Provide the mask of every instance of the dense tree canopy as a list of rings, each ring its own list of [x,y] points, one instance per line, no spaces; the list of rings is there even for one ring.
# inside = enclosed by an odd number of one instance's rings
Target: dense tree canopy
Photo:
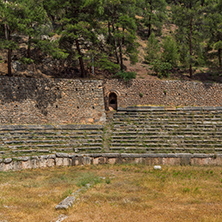
[[[7,50],[8,75],[12,75],[11,67],[13,50],[17,50],[22,42],[26,44],[26,53],[18,60],[27,63],[37,63],[36,54],[31,52],[39,52],[42,57],[51,58],[58,72],[72,72],[72,70],[79,70],[81,77],[86,77],[91,67],[114,73],[125,70],[124,61],[128,60],[135,64],[138,60],[138,36],[147,41],[146,55],[144,55],[144,61],[150,65],[150,67],[155,66],[157,71],[165,73],[163,69],[166,67],[172,69],[188,69],[191,79],[196,67],[222,67],[222,0],[184,0],[178,1],[156,0],[46,0],[0,0],[0,49]]]

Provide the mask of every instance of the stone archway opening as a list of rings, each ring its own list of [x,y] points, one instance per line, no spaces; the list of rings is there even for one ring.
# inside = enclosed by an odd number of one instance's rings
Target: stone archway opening
[[[109,95],[109,107],[112,109],[117,110],[117,94],[113,92],[112,91]]]

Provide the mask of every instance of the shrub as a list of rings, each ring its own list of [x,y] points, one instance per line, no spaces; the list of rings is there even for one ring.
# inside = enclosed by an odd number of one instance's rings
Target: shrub
[[[177,67],[177,64],[179,60],[179,56],[177,44],[175,40],[170,36],[168,36],[164,39],[163,43],[162,48],[163,46],[163,52],[161,58],[162,56],[162,61],[166,63],[170,63],[172,67]]]
[[[132,79],[135,79],[136,77],[136,72],[127,72],[123,70],[122,70],[118,72],[113,76],[116,77],[120,78],[127,82]]]
[[[156,60],[160,59],[160,46],[158,40],[156,38],[154,33],[152,31],[152,33],[149,38],[147,44],[146,52],[145,61],[149,64]]]
[[[112,60],[111,62],[107,56],[103,56],[96,62],[95,66],[99,67],[102,70],[106,70],[111,73],[114,73],[118,71],[119,69],[119,65],[112,62]]]
[[[168,62],[161,62],[160,60],[156,60],[152,62],[153,67],[152,68],[159,78],[165,77],[169,77],[169,72],[172,68],[172,65]]]
[[[30,58],[23,57],[20,59],[20,63],[21,62],[24,64],[30,64],[34,63],[34,60]]]

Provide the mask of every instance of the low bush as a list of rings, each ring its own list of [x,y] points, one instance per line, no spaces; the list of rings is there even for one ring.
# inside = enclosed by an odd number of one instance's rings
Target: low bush
[[[122,70],[118,72],[113,76],[116,77],[120,78],[127,82],[132,79],[135,79],[136,77],[136,72],[127,72]]]

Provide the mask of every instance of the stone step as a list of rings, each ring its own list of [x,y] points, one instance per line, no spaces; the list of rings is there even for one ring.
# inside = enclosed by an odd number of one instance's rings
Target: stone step
[[[162,143],[158,144],[160,143],[154,143],[140,144],[136,143],[138,144],[128,143],[123,144],[125,143],[112,143],[111,146],[114,147],[134,147],[132,146],[139,147],[148,147],[150,146],[155,147],[159,146],[163,147],[167,147],[172,146],[170,147],[177,146],[177,144],[172,144]]]
[[[150,124],[174,124],[175,122],[181,124],[194,124],[192,123],[201,124],[217,124],[221,125],[221,117],[216,120],[212,120],[212,119],[205,120],[204,118],[198,119],[177,119],[179,118],[173,119],[156,119],[158,118],[150,119],[133,119],[119,120],[115,120],[113,121],[113,125],[126,124],[145,124],[143,123]]]
[[[91,147],[96,146],[102,146],[102,143],[83,143],[78,146],[87,146]]]
[[[195,148],[187,148],[189,149],[183,148],[178,148],[180,147],[174,148],[166,147],[162,148],[154,147],[147,148],[133,147],[135,148],[129,147],[111,147],[110,150],[117,151],[122,151],[120,150],[127,151],[144,151],[150,153],[160,152],[165,153],[166,151],[169,152],[176,153],[174,152],[187,153],[205,153],[207,152],[211,153],[215,151],[206,147],[203,151],[203,149]]]
[[[115,135],[111,136],[111,140],[116,140],[125,141],[129,140],[130,141],[136,140],[134,141],[144,140],[142,141],[151,140],[157,140],[162,139],[167,140],[165,139],[174,140],[206,140],[207,138],[208,142],[210,140],[216,141],[215,140],[219,141],[220,140],[221,142],[222,138],[221,135],[210,134],[206,134],[206,133],[201,136],[199,135],[178,135],[166,134],[146,135],[124,135],[118,136],[120,135]]]
[[[142,124],[135,123],[127,124],[129,123],[124,123],[117,125],[113,125],[113,127],[114,129],[119,128],[124,128],[124,127],[128,128],[132,127],[133,128],[163,128],[161,127],[167,128],[165,127],[174,128],[188,128],[188,127],[192,128],[197,127],[201,128],[212,127],[217,127],[221,128],[222,126],[222,124],[194,124],[196,123],[188,124],[180,124],[176,121],[175,120],[174,124],[167,124],[160,123],[158,124],[141,123]]]
[[[206,140],[208,139],[202,140],[188,140],[170,139],[166,139],[164,140],[160,138],[161,139],[144,139],[140,138],[142,139],[136,139],[138,140],[133,139],[131,140],[127,139],[117,140],[111,140],[112,144],[117,143],[126,144],[124,143],[129,143],[134,144],[141,143],[145,144],[153,142],[160,144],[161,143],[173,143],[180,144],[178,143],[191,144],[206,144],[204,143],[213,144],[222,144],[222,139],[216,139],[218,140],[211,139],[213,138]]]
[[[72,144],[37,144],[33,145],[20,145],[8,146],[8,148],[13,150],[18,149],[28,149],[33,148],[37,149],[42,148],[47,148],[62,147],[68,147],[72,146],[75,147],[77,147],[72,145]]]
[[[6,138],[2,139],[2,143],[5,144],[22,143],[56,143],[56,142],[60,143],[64,143],[73,141],[84,142],[101,142],[103,141],[102,138],[86,138],[82,137],[77,139],[78,138],[68,137],[62,137],[44,138],[45,137],[39,138],[42,140],[38,140],[40,139],[38,138],[33,139],[35,138],[30,137],[29,139],[24,140],[24,138],[15,138],[18,140],[10,140],[10,138]],[[55,138],[62,138],[59,140],[60,139],[55,140]],[[14,137],[13,139],[15,139]],[[76,140],[73,140],[74,139]]]
[[[17,133],[13,132],[9,132],[5,133],[1,132],[0,135],[0,137],[7,136],[13,136],[17,137],[20,136],[24,136],[47,137],[64,137],[68,137],[85,136],[89,135],[94,136],[99,136],[103,135],[103,132],[92,133],[88,132],[83,132],[85,133],[79,132],[47,132],[36,132],[38,133],[32,132],[24,132],[26,133],[20,132]]]
[[[46,150],[32,149],[28,149],[24,150],[13,150],[10,152],[14,154],[18,153],[19,154],[24,153],[28,154],[33,153],[51,153],[51,151],[50,150]]]
[[[169,120],[170,119],[184,119],[182,120],[189,119],[206,119],[204,118],[212,119],[216,119],[221,118],[222,114],[222,113],[208,114],[198,114],[200,115],[194,114],[196,115],[182,113],[174,115],[173,115],[169,113],[159,114],[155,113],[157,114],[148,114],[132,115],[118,116],[114,116],[113,121],[117,120],[121,120],[122,121],[128,119],[163,119]]]
[[[141,151],[146,151],[147,149],[146,148],[136,147],[110,147],[110,150],[126,150]]]
[[[195,135],[200,134],[217,134],[217,135],[221,134],[222,130],[217,129],[213,128],[214,129],[208,129],[204,128],[202,129],[198,128],[194,129],[195,128],[178,129],[172,128],[174,129],[167,128],[169,129],[164,128],[156,129],[152,130],[154,129],[143,128],[145,129],[134,129],[130,128],[132,129],[122,129],[115,130],[113,131],[113,135],[122,134],[160,134],[158,133],[165,134],[170,134],[174,135],[178,133],[179,134],[186,134],[195,133]]]
[[[13,141],[3,141],[4,144],[28,144],[26,143],[35,144],[37,143],[38,144],[43,143],[45,144],[48,143],[46,144],[50,143],[48,144],[55,143],[61,143],[59,144],[69,142],[71,141],[63,140],[24,140],[26,141],[22,140],[15,140],[17,141],[13,140],[15,141],[11,140]]]
[[[81,151],[84,150],[90,151],[88,150],[102,150],[102,148],[98,146],[99,147],[81,147],[75,148],[75,152]]]
[[[103,131],[103,126],[101,125],[59,125],[55,126],[49,125],[0,125],[0,132],[32,132],[45,132],[68,131],[87,131],[94,132],[99,131]]]

